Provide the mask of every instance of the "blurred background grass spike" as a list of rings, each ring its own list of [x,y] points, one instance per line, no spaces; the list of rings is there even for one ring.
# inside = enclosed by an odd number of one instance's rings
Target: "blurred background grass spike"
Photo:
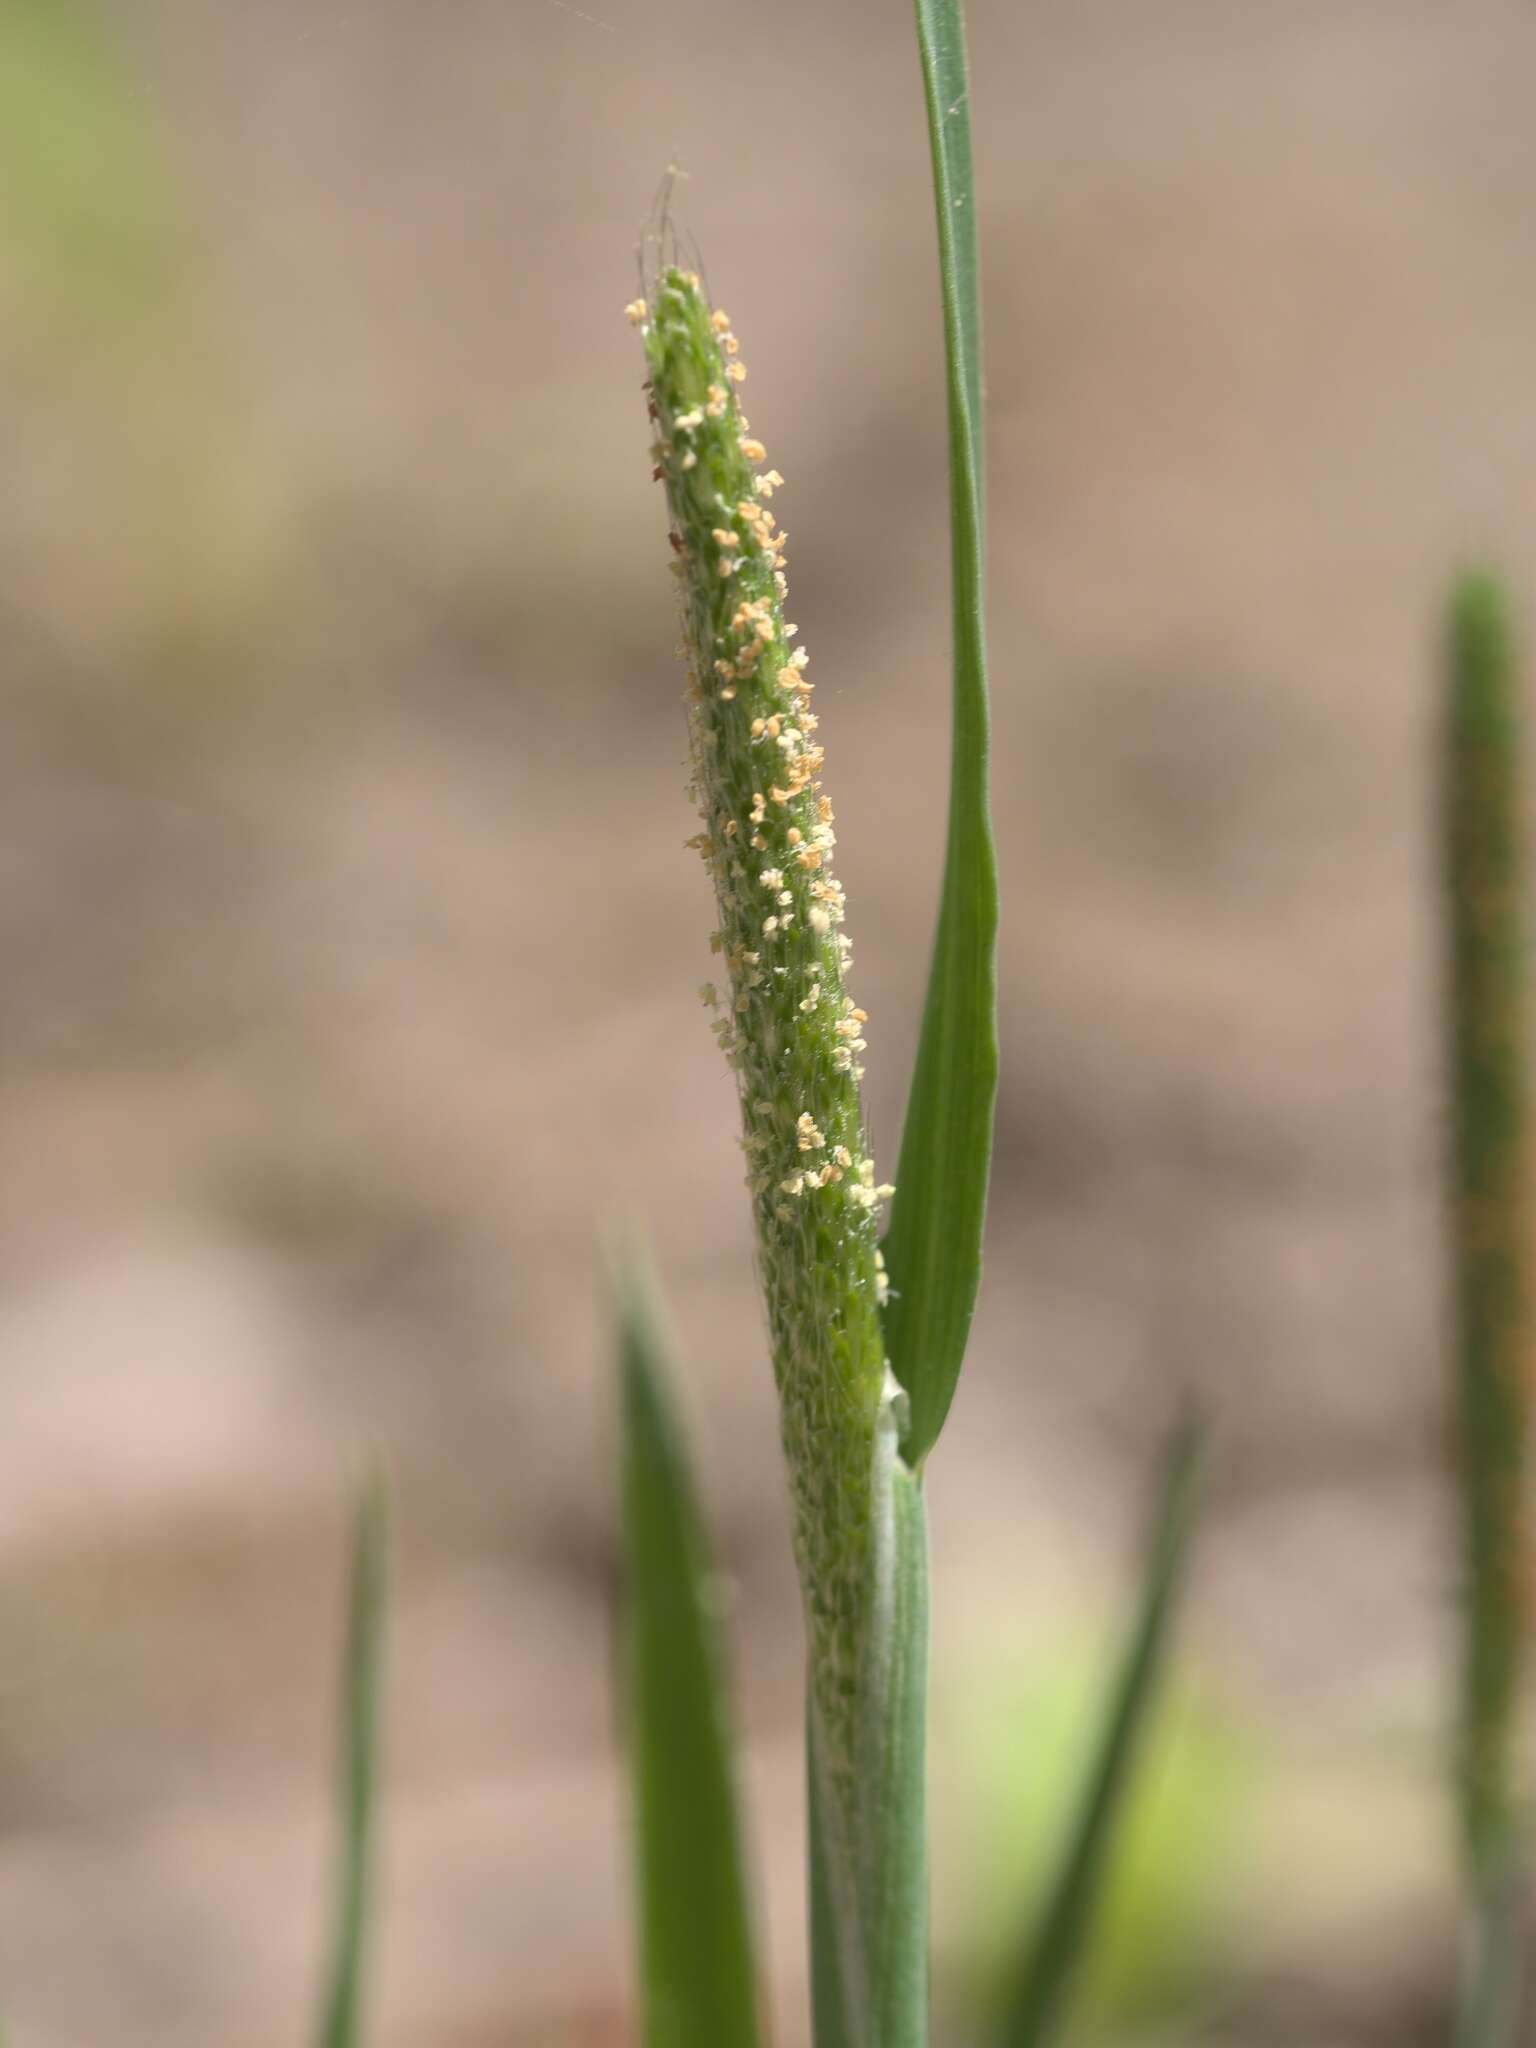
[[[1465,1633],[1457,1772],[1468,1889],[1460,2048],[1512,2048],[1521,2035],[1519,1948],[1529,1821],[1528,1753],[1520,1719],[1529,1615],[1528,1411],[1531,1396],[1532,1226],[1528,1059],[1528,818],[1523,756],[1523,703],[1506,597],[1496,579],[1480,572],[1462,577],[1452,597],[1445,823],[1452,1114],[1449,1209],[1456,1341],[1457,1442],[1463,1510]]]

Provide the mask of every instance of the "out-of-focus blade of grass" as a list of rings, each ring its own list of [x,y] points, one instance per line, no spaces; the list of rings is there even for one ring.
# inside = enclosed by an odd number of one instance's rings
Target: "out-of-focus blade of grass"
[[[908,1101],[885,1255],[892,1291],[885,1316],[891,1366],[911,1399],[910,1435],[902,1450],[909,1465],[919,1468],[943,1426],[961,1366],[979,1284],[997,1075],[996,976],[997,879],[988,800],[989,724],[984,619],[980,340],[974,185],[961,0],[917,0],[916,14],[932,151],[947,362],[953,618],[952,752],[945,867],[922,1026]]]
[[[864,1719],[853,1839],[845,1840],[836,1831],[836,1805],[823,1789],[824,1766],[813,1713],[809,1717],[811,1968],[815,2048],[926,2048],[928,2037],[928,1883],[925,1770],[929,1578],[925,1507],[920,1484],[898,1455],[894,1404],[887,1405],[875,1464],[871,1524],[872,1619],[860,1688]]]
[[[341,1822],[334,1932],[319,2034],[320,2048],[356,2048],[361,2038],[362,1981],[370,1921],[387,1569],[388,1493],[383,1474],[375,1470],[363,1482],[356,1505],[345,1660],[339,1805]]]
[[[1458,1446],[1466,1583],[1466,1619],[1457,1771],[1469,1908],[1459,2038],[1465,2048],[1513,2048],[1519,2030],[1519,1918],[1528,1826],[1520,1720],[1529,1588],[1528,1457],[1533,1225],[1529,1118],[1527,828],[1520,685],[1506,598],[1493,578],[1478,574],[1461,579],[1451,603],[1447,761],[1444,790],[1452,1133],[1448,1214],[1455,1304]]]
[[[1064,1846],[1062,1857],[1032,1938],[1000,2034],[1001,2048],[1040,2048],[1057,2037],[1065,2017],[1077,1969],[1085,1951],[1114,1842],[1116,1824],[1132,1779],[1137,1749],[1156,1696],[1184,1574],[1197,1499],[1204,1431],[1192,1415],[1178,1424],[1166,1455],[1148,1548],[1141,1597],[1109,1694],[1105,1721]]]
[[[679,1429],[670,1401],[665,1351],[645,1277],[631,1264],[619,1273],[623,1424],[622,1493],[628,1583],[623,1682],[634,1788],[643,2048],[754,2048],[760,2039],[759,2004],[715,1610],[705,1542]]]

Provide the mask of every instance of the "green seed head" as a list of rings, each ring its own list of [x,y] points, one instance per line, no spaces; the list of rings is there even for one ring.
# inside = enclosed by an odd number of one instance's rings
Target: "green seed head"
[[[810,1617],[815,1695],[834,1755],[851,1745],[865,1617],[871,1474],[886,1365],[879,1310],[884,1281],[877,1244],[879,1204],[894,1190],[877,1184],[859,1097],[866,1017],[844,988],[849,959],[843,892],[831,867],[835,840],[805,654],[785,620],[784,538],[768,505],[779,483],[739,406],[745,373],[727,315],[711,311],[696,275],[671,267],[628,313],[641,332],[649,365],[655,475],[666,487],[683,633],[694,797],[703,823],[695,844],[713,877],[720,926],[711,943],[724,962],[726,988],[704,987],[716,1035],[739,1081],[743,1137],[795,1512],[797,1554]]]

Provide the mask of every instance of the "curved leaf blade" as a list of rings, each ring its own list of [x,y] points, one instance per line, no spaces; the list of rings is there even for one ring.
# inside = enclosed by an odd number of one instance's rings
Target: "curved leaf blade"
[[[644,1279],[631,1267],[620,1276],[623,1523],[628,1582],[622,1685],[634,1791],[640,1958],[641,2036],[645,2048],[758,2048],[760,2030],[756,1978],[716,1621],[706,1546],[680,1432],[668,1394],[665,1350]]]
[[[1107,1713],[1056,1875],[1037,1923],[1000,2036],[1000,2048],[1041,2048],[1058,2036],[1091,1930],[1138,1750],[1157,1693],[1184,1578],[1199,1489],[1205,1431],[1196,1419],[1187,1416],[1176,1428],[1165,1456],[1140,1599],[1107,1700]]]
[[[891,1286],[884,1323],[891,1366],[910,1398],[912,1423],[902,1453],[919,1468],[942,1429],[960,1371],[979,1285],[997,1077],[996,988],[997,877],[988,799],[989,719],[984,618],[982,407],[974,184],[962,13],[959,0],[915,0],[932,155],[947,361],[953,622],[951,774],[945,866],[922,1025],[907,1107],[884,1255]]]

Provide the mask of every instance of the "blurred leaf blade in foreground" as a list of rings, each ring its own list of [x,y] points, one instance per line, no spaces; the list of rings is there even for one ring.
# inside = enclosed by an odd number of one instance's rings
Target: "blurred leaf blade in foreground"
[[[1466,1611],[1457,1777],[1469,1896],[1459,2038],[1464,2048],[1503,2048],[1519,2037],[1521,1918],[1529,1822],[1520,1716],[1529,1594],[1528,1420],[1532,1322],[1527,859],[1528,853],[1520,681],[1506,597],[1492,576],[1472,573],[1453,592],[1449,624],[1449,696],[1444,809],[1452,1124],[1448,1218],[1453,1272],[1458,1432]]]
[[[622,1686],[634,1791],[640,1951],[641,2039],[645,2048],[757,2048],[761,2035],[755,1965],[715,1608],[706,1545],[678,1424],[671,1403],[666,1353],[644,1274],[631,1262],[618,1275],[623,1419],[622,1486],[627,1598]]]
[[[345,1660],[339,1804],[341,1823],[333,1942],[319,2034],[320,2048],[356,2048],[361,2039],[363,1972],[370,1929],[387,1577],[388,1491],[382,1471],[370,1471],[359,1490],[355,1512]]]
[[[1138,1605],[1107,1698],[1107,1710],[1059,1862],[1025,1956],[999,2038],[1002,2048],[1044,2048],[1062,2029],[1075,1978],[1089,1938],[1139,1748],[1156,1699],[1185,1576],[1198,1500],[1204,1450],[1204,1427],[1195,1416],[1186,1416],[1175,1428],[1164,1459]]]
[[[923,1019],[906,1112],[890,1222],[883,1246],[891,1291],[884,1318],[891,1366],[911,1399],[911,1425],[903,1450],[909,1464],[919,1467],[939,1435],[958,1380],[979,1285],[998,1065],[995,962],[998,892],[988,793],[989,723],[984,615],[982,404],[974,183],[962,10],[958,0],[917,0],[916,14],[932,155],[947,363],[953,621],[951,774],[945,864]]]

